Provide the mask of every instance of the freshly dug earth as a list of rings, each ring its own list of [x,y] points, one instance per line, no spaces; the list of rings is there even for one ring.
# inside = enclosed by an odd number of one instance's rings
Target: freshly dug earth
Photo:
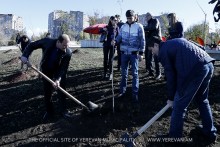
[[[147,78],[144,65],[144,62],[140,62],[139,68],[140,88],[139,94],[140,104],[140,111],[137,111],[131,102],[131,71],[129,71],[128,92],[125,100],[115,100],[115,110],[113,114],[112,101],[112,86],[110,81],[102,79],[103,69],[103,58],[102,49],[81,48],[75,51],[72,57],[67,78],[67,91],[72,95],[85,104],[89,101],[95,102],[101,108],[91,114],[86,113],[83,109],[72,100],[67,97],[68,107],[72,112],[74,118],[68,119],[62,118],[59,114],[59,104],[56,92],[54,92],[53,101],[56,114],[54,118],[46,121],[42,119],[45,111],[42,82],[38,75],[32,69],[20,71],[19,52],[5,51],[0,51],[0,109],[0,146],[49,146],[53,147],[60,146],[71,146],[75,147],[94,146],[113,146],[120,147],[124,145],[115,143],[120,140],[120,137],[125,133],[133,134],[149,120],[160,110],[166,105],[166,83],[164,79],[157,81],[152,78]],[[153,146],[151,147],[169,146],[173,145],[172,141],[160,140],[154,140],[159,136],[167,134],[169,129],[171,109],[170,109],[140,136],[135,139],[135,142],[138,147]],[[216,144],[212,145],[207,142],[207,138],[201,136],[195,128],[201,121],[199,116],[199,112],[193,102],[189,107],[184,126],[184,138],[182,146],[198,147],[209,146],[220,147],[220,138]],[[212,109],[215,125],[218,130],[218,138],[219,138],[220,122],[220,96],[219,89],[220,67],[220,62],[216,62],[214,76],[211,82],[210,89],[209,98]],[[120,72],[114,67],[114,89],[115,97],[119,94]],[[38,67],[41,57],[41,50],[37,50],[30,57],[32,64]],[[117,64],[115,59],[114,66],[116,67]]]

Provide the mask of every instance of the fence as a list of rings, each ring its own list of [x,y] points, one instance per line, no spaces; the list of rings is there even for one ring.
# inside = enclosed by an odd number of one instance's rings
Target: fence
[[[81,43],[81,47],[84,48],[102,48],[103,46],[103,44],[98,41],[100,40],[81,40],[80,43]]]

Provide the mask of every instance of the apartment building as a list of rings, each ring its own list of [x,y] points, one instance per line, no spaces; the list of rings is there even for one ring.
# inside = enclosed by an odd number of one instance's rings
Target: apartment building
[[[89,26],[88,19],[86,15],[83,14],[85,13],[78,11],[72,11],[68,12],[60,10],[55,10],[49,14],[48,21],[48,30],[51,34],[51,36],[55,38],[61,34],[62,33],[67,31],[70,36],[75,39],[79,38],[80,33],[85,27]]]
[[[14,34],[13,33],[19,32],[23,30],[24,29],[23,25],[23,21],[22,17],[11,14],[0,14],[0,32],[6,36],[10,36]]]

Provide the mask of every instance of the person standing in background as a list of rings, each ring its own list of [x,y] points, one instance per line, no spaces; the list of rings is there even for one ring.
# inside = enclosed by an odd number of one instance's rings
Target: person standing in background
[[[112,72],[113,60],[116,46],[112,46],[111,42],[117,37],[119,30],[117,24],[118,19],[114,16],[111,16],[109,20],[109,21],[108,25],[104,28],[100,30],[100,33],[105,33],[107,34],[107,38],[106,39],[103,43],[103,53],[104,57],[103,61],[104,71],[103,79],[109,78],[107,79],[112,80]]]
[[[121,65],[121,57],[120,44],[117,44],[117,48],[116,46],[117,50],[117,57],[118,55],[117,64],[117,70],[120,71]],[[120,29],[124,23],[122,21],[120,18],[120,15],[116,14],[115,16],[118,20],[117,27],[118,25],[119,31]]]
[[[159,20],[157,18],[153,18],[152,14],[148,12],[146,15],[147,26],[144,27],[146,42],[145,59],[146,70],[148,73],[147,77],[153,77],[155,76],[155,79],[158,80],[161,78],[161,72],[159,63],[158,58],[158,57],[152,54],[152,52],[151,47],[147,46],[151,43],[153,35],[154,36],[159,36],[157,37],[161,38],[161,29]],[[154,59],[156,73],[156,77],[154,73],[153,65],[152,63]]]
[[[168,21],[169,21],[168,36],[168,40],[171,39],[177,38],[181,38],[184,37],[184,31],[182,22],[178,21],[177,20],[176,15],[175,13],[171,13],[167,15]]]
[[[31,42],[31,41],[27,35],[23,35],[20,37],[19,37],[20,35],[21,34],[17,35],[16,39],[17,41],[17,45],[18,45],[22,53],[23,53],[25,49]],[[22,61],[21,64],[21,70],[22,70],[24,65]],[[27,71],[28,69],[28,65],[26,69]],[[17,38],[19,38],[18,41]],[[20,47],[19,45],[20,43]]]

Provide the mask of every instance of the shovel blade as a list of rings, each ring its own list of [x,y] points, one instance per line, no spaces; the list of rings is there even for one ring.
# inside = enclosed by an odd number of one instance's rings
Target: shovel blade
[[[90,101],[89,100],[87,104],[90,111],[93,111],[99,108],[100,107],[96,104]]]

